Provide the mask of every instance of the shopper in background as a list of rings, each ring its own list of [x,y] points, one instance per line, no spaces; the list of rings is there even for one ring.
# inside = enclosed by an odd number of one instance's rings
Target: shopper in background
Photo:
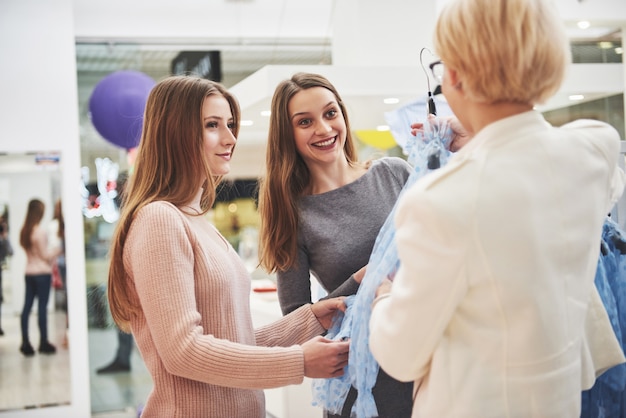
[[[0,318],[1,320],[2,304],[4,302],[3,287],[2,274],[5,267],[7,257],[13,256],[13,249],[11,243],[9,239],[8,230],[8,224],[3,215],[0,219]],[[0,336],[4,335],[4,331],[0,325]]]
[[[386,157],[359,163],[345,105],[335,87],[324,77],[318,74],[298,73],[277,85],[272,102],[266,162],[266,173],[260,185],[259,208],[261,217],[260,240],[260,264],[267,272],[277,273],[277,285],[279,300],[283,313],[287,314],[312,301],[310,276],[314,276],[330,297],[356,294],[379,231],[393,207],[412,169],[406,161],[397,157]],[[412,383],[400,383],[380,370],[373,392],[380,418],[400,418],[410,416],[412,400]],[[356,388],[351,388],[340,416],[348,418],[357,395]],[[326,410],[325,416],[335,417]]]
[[[131,371],[131,355],[135,344],[132,334],[120,330],[116,325],[116,334],[117,346],[113,360],[108,364],[97,369],[95,373],[100,374],[125,373]],[[129,172],[123,172],[118,176],[117,183],[118,194],[114,200],[116,207],[120,210],[123,204],[122,198],[125,194],[124,192],[129,176]]]
[[[29,200],[25,221],[20,232],[20,244],[26,253],[25,284],[25,297],[23,309],[21,315],[21,325],[22,343],[19,350],[26,356],[33,356],[35,352],[29,338],[29,318],[35,297],[38,301],[38,322],[40,337],[39,352],[45,354],[56,354],[56,347],[49,342],[47,320],[47,306],[50,294],[52,278],[51,274],[53,261],[62,251],[61,247],[49,248],[47,230],[41,224],[44,215],[45,207],[44,203],[38,199]]]
[[[472,139],[442,168],[422,178],[401,197],[396,215],[396,240],[401,266],[392,283],[386,281],[378,290],[370,322],[370,348],[382,368],[396,378],[419,385],[413,410],[414,417],[580,417],[584,319],[594,287],[603,221],[624,188],[623,174],[617,166],[620,138],[613,127],[598,121],[577,121],[558,128],[550,126],[534,106],[544,102],[558,90],[570,60],[568,40],[561,21],[552,4],[543,0],[452,0],[445,5],[436,24],[434,43],[442,69],[442,90],[452,110]]]
[[[307,305],[274,323],[254,330],[249,303],[251,287],[250,275],[234,249],[204,216],[214,203],[216,186],[228,171],[239,128],[240,112],[238,102],[221,84],[195,77],[173,76],[160,81],[152,90],[147,101],[142,135],[133,172],[125,189],[121,213],[112,242],[108,287],[109,302],[113,319],[123,331],[131,331],[155,385],[141,417],[165,416],[266,418],[263,389],[301,383],[304,377],[333,377],[342,375],[347,362],[349,343],[330,341],[320,336],[328,327],[336,310],[346,308],[341,297]]]
[[[114,359],[108,364],[96,370],[96,374],[106,374],[130,372],[131,370],[131,355],[134,342],[132,334],[121,331],[120,329],[116,327],[117,343],[117,347]]]

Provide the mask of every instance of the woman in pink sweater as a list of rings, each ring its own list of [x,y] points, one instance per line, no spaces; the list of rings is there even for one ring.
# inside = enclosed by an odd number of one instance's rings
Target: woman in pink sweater
[[[227,172],[239,129],[240,111],[236,99],[219,83],[194,77],[172,76],[158,83],[149,95],[144,116],[143,130],[133,173],[124,192],[122,210],[111,248],[108,294],[112,316],[120,328],[133,333],[144,361],[152,376],[154,386],[141,417],[222,417],[263,418],[266,414],[262,389],[302,383],[304,377],[334,377],[342,375],[348,357],[349,343],[330,341],[320,336],[329,326],[334,313],[345,306],[341,298],[306,305],[274,323],[257,329],[253,328],[249,304],[251,285],[249,273],[236,252],[205,216],[214,203],[216,186]]]
[[[40,343],[38,351],[43,354],[56,354],[56,347],[48,341],[47,314],[47,306],[50,294],[52,277],[51,273],[53,260],[61,253],[61,248],[49,249],[47,231],[41,225],[45,210],[45,204],[40,199],[33,199],[29,201],[24,223],[20,232],[20,244],[25,251],[27,259],[25,270],[25,298],[21,318],[21,326],[22,342],[20,349],[23,355],[29,357],[34,355],[35,351],[30,342],[29,335],[29,318],[35,299],[38,299],[38,325],[40,333]]]

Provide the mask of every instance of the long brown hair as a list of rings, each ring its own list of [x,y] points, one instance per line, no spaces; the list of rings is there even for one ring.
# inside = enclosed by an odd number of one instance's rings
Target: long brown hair
[[[40,223],[43,217],[45,209],[44,203],[38,199],[33,199],[29,201],[24,223],[20,232],[20,244],[27,252],[32,246],[31,238],[34,227]]]
[[[201,197],[202,214],[206,213],[214,203],[216,186],[223,178],[212,174],[203,149],[203,128],[201,112],[204,101],[210,95],[221,95],[228,101],[233,118],[233,135],[237,138],[240,121],[240,109],[237,100],[219,83],[191,76],[170,76],[159,82],[150,93],[145,108],[142,133],[133,171],[122,193],[121,213],[114,234],[110,251],[108,290],[109,305],[113,319],[122,330],[130,331],[130,320],[140,308],[131,301],[130,284],[123,265],[123,249],[127,234],[135,214],[144,206],[155,201],[166,201],[178,206],[189,203],[202,185],[204,190]]]
[[[289,103],[295,94],[303,90],[315,87],[325,88],[333,93],[345,120],[347,135],[344,147],[344,153],[349,164],[355,166],[359,164],[357,149],[353,138],[345,105],[335,87],[324,77],[318,74],[306,73],[296,73],[289,79],[283,81],[277,86],[272,99],[266,158],[266,176],[260,181],[259,192],[259,210],[261,218],[259,252],[260,265],[268,272],[285,271],[294,265],[297,257],[297,232],[299,219],[298,215],[297,202],[311,180],[308,168],[296,149],[294,132],[289,113]]]

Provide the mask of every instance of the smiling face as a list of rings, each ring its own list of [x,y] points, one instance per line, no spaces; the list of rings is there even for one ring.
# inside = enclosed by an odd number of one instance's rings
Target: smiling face
[[[290,119],[293,129],[295,142],[297,151],[308,165],[329,163],[337,161],[339,156],[343,160],[345,160],[343,148],[346,140],[347,130],[345,120],[335,96],[330,90],[322,87],[314,87],[297,92],[291,99],[288,106]]]
[[[230,166],[229,162],[231,158],[236,139],[233,133],[234,129],[234,122],[229,103],[224,97],[218,94],[213,94],[205,98],[202,108],[203,138],[205,158],[207,159],[213,175],[219,176],[228,174],[230,170]]]

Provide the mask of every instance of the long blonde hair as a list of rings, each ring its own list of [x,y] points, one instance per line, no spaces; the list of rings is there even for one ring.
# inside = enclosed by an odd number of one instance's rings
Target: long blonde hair
[[[113,319],[122,331],[130,331],[130,319],[139,311],[139,306],[135,306],[130,297],[132,293],[123,262],[123,248],[134,216],[144,206],[155,201],[166,201],[178,206],[189,203],[202,185],[204,190],[201,197],[201,209],[205,214],[214,203],[216,187],[223,178],[212,174],[203,150],[203,128],[201,112],[204,101],[210,95],[221,95],[229,102],[234,122],[233,134],[237,138],[240,121],[240,109],[237,100],[219,83],[197,77],[185,76],[171,76],[158,83],[150,92],[145,108],[142,133],[133,171],[122,193],[120,218],[115,230],[110,251],[110,260],[108,280],[108,302]]]
[[[315,87],[323,87],[334,94],[346,124],[347,135],[344,147],[344,153],[349,164],[355,166],[359,164],[357,149],[352,134],[345,105],[335,87],[324,77],[318,74],[306,73],[296,73],[289,79],[283,81],[277,86],[272,99],[266,158],[266,173],[259,186],[259,212],[261,218],[259,252],[260,265],[268,272],[285,271],[295,264],[297,256],[297,233],[299,220],[297,202],[311,181],[310,174],[305,162],[296,149],[294,132],[289,113],[289,102],[297,92]]]

